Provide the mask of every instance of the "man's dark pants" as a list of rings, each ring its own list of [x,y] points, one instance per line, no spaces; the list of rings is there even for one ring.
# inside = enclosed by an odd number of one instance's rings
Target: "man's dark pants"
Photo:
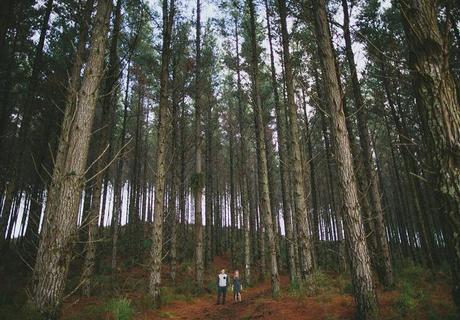
[[[222,295],[222,304],[225,304],[226,296],[227,287],[222,287],[218,286],[217,291],[218,296],[217,297],[217,304],[220,304],[220,298]]]

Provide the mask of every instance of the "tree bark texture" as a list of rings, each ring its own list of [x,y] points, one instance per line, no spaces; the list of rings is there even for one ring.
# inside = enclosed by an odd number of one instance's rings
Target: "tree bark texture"
[[[87,218],[83,223],[88,224],[88,238],[86,243],[85,258],[82,275],[83,291],[86,296],[91,296],[92,281],[95,265],[97,238],[99,215],[101,208],[101,201],[105,172],[108,161],[108,151],[111,133],[113,128],[112,114],[115,112],[116,102],[116,98],[115,88],[118,78],[119,71],[117,50],[119,34],[121,25],[121,0],[117,0],[114,15],[114,21],[111,40],[109,58],[109,64],[105,84],[102,107],[102,116],[99,130],[98,149],[98,157],[100,156],[97,166],[96,175],[93,191],[93,198],[91,203],[90,212]]]
[[[290,187],[289,178],[290,174],[288,169],[289,167],[289,163],[286,133],[286,112],[285,107],[282,107],[280,101],[276,75],[272,39],[270,19],[270,13],[268,3],[266,0],[265,1],[268,39],[270,52],[270,65],[274,99],[275,104],[276,126],[278,135],[279,147],[278,153],[280,160],[281,195],[282,196],[283,214],[283,219],[285,227],[288,252],[288,265],[291,285],[298,282],[298,278],[296,264],[296,253],[294,231],[292,212],[292,208],[289,193]]]
[[[369,255],[367,248],[358,198],[358,193],[350,145],[348,137],[343,106],[343,97],[338,79],[338,72],[335,59],[335,53],[332,45],[326,9],[326,4],[324,0],[313,0],[313,12],[316,38],[324,84],[325,101],[329,108],[329,112],[335,157],[338,169],[338,175],[341,197],[343,204],[344,229],[350,260],[355,299],[357,303],[357,315],[359,319],[379,319],[377,300],[374,290]]]
[[[447,35],[443,35],[438,23],[437,1],[423,0],[399,0],[399,6],[409,47],[409,65],[414,76],[417,105],[421,114],[423,130],[428,140],[428,147],[433,150],[433,162],[437,175],[438,189],[447,201],[446,212],[452,234],[450,238],[453,252],[454,300],[460,307],[460,117],[459,104],[456,86],[449,64],[448,53]]]
[[[203,236],[202,213],[203,178],[202,167],[202,132],[201,123],[202,119],[201,94],[201,76],[200,72],[201,62],[201,16],[201,1],[197,0],[196,35],[196,43],[195,86],[195,172],[193,184],[194,192],[195,216],[195,275],[197,284],[201,289],[203,286],[204,260],[203,255]]]
[[[83,77],[81,87],[78,92],[75,110],[66,111],[59,144],[58,151],[47,203],[43,230],[34,271],[34,277],[32,301],[40,312],[50,318],[57,318],[65,288],[65,283],[72,252],[73,242],[76,231],[76,221],[80,197],[84,185],[85,169],[93,119],[94,117],[99,88],[103,73],[103,66],[111,4],[111,0],[99,0],[91,41],[90,51]]]
[[[155,176],[154,217],[152,237],[152,243],[150,251],[150,266],[149,285],[148,292],[155,306],[159,306],[161,301],[160,292],[163,243],[164,196],[165,192],[165,184],[167,167],[165,162],[168,134],[170,127],[170,121],[168,95],[168,70],[171,54],[171,38],[175,8],[174,5],[174,0],[170,0],[169,9],[168,8],[168,0],[163,0],[163,37],[161,65],[160,92],[159,117],[157,139],[157,146]]]
[[[289,120],[290,137],[291,147],[289,148],[292,168],[293,187],[293,191],[296,215],[297,229],[299,242],[300,262],[300,276],[304,281],[313,271],[313,263],[311,233],[308,212],[308,201],[304,183],[304,173],[302,169],[300,142],[300,132],[298,124],[297,107],[294,94],[294,84],[289,45],[289,37],[286,20],[287,16],[286,4],[284,0],[278,0],[278,8],[280,15],[280,19],[282,39],[285,80],[287,100],[287,113]]]
[[[268,244],[270,259],[271,280],[272,288],[272,294],[275,298],[280,292],[280,288],[277,259],[275,238],[270,204],[270,198],[268,182],[268,171],[265,147],[265,132],[264,127],[262,105],[260,94],[258,70],[258,57],[256,41],[256,34],[255,9],[253,0],[247,1],[249,7],[250,15],[251,58],[250,66],[251,70],[252,93],[253,99],[254,115],[256,131],[256,141],[258,152],[257,156],[258,162],[259,206],[260,212],[268,239]]]
[[[375,234],[377,250],[377,262],[376,266],[380,280],[385,287],[390,287],[393,283],[393,278],[390,254],[386,233],[386,228],[384,220],[384,214],[381,202],[381,195],[378,184],[377,175],[373,166],[371,144],[369,129],[367,125],[368,120],[367,113],[364,103],[356,68],[352,46],[352,41],[350,33],[348,5],[347,0],[342,0],[344,16],[344,24],[343,28],[346,47],[345,50],[351,78],[353,95],[357,117],[359,136],[364,173],[366,181],[369,185],[366,189],[368,190],[365,196],[369,196],[372,215],[371,219],[373,223]]]

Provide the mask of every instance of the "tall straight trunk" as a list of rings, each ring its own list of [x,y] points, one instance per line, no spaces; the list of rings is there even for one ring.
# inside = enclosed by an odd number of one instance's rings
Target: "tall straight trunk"
[[[391,115],[397,132],[403,164],[403,167],[407,177],[408,183],[408,190],[413,203],[408,205],[410,213],[407,219],[416,221],[411,224],[419,229],[419,235],[422,249],[424,253],[422,257],[416,253],[414,255],[418,261],[422,261],[426,263],[431,270],[434,270],[434,262],[433,255],[430,249],[429,240],[429,235],[423,219],[423,212],[422,195],[419,191],[419,179],[415,177],[420,176],[418,165],[413,156],[413,152],[410,147],[414,144],[411,139],[405,123],[403,114],[395,109],[397,104],[399,110],[402,109],[398,99],[393,99],[391,83],[388,79],[387,69],[383,63],[380,68],[382,75],[383,83]],[[415,229],[412,234],[415,241]]]
[[[0,3],[0,62],[0,68],[2,68],[6,59],[7,53],[7,41],[8,39],[7,34],[11,27],[14,23],[16,16],[12,14],[15,10],[15,0],[5,0]],[[4,70],[0,70],[0,72]]]
[[[13,83],[11,79],[13,75],[14,59],[15,53],[17,50],[18,43],[20,42],[19,35],[19,31],[17,27],[12,40],[12,44],[6,49],[2,49],[0,58],[0,69],[2,80],[0,83],[0,102],[1,106],[0,111],[0,141],[2,149],[5,141],[5,135],[6,135],[13,107],[10,102],[11,90]],[[0,177],[5,180],[4,174]],[[5,181],[0,181],[3,183]]]
[[[447,35],[442,33],[438,24],[438,15],[436,1],[421,0],[417,1],[407,0],[398,0],[405,32],[409,47],[409,63],[415,82],[415,88],[417,103],[422,120],[422,128],[427,145],[433,150],[433,164],[436,171],[437,188],[446,200],[446,215],[449,222],[451,234],[450,238],[453,255],[452,264],[454,283],[454,301],[460,309],[460,165],[460,119],[459,104],[456,85],[449,65],[448,54]]]
[[[205,201],[206,227],[205,261],[205,265],[208,266],[211,264],[212,260],[212,220],[213,204],[212,202],[214,194],[213,193],[213,172],[212,151],[213,135],[212,112],[212,105],[210,104],[206,110],[206,123],[205,132],[206,138],[205,161],[206,169],[205,173],[206,185],[205,190],[206,194]]]
[[[213,255],[221,255],[221,243],[222,225],[221,202],[220,190],[219,185],[219,180],[217,176],[214,181],[214,185],[215,195],[213,203],[214,213],[214,220],[213,235],[214,239],[213,244]]]
[[[257,193],[257,189],[253,182],[255,181],[253,166],[252,164],[248,164],[249,173],[247,181],[247,190],[254,190],[254,192],[248,192],[249,208],[250,230],[252,229],[251,236],[252,261],[254,265],[254,261],[259,254],[258,240],[258,236],[259,230],[257,226],[257,222],[256,218],[257,214],[256,203]],[[262,274],[265,270],[265,266],[263,270],[259,270]]]
[[[45,221],[34,271],[34,277],[32,301],[40,312],[48,318],[57,318],[65,287],[65,283],[72,254],[73,241],[76,233],[76,219],[85,177],[85,170],[92,124],[95,112],[98,90],[103,73],[103,63],[111,4],[110,0],[99,0],[93,29],[89,56],[83,76],[81,88],[78,92],[75,110],[67,109],[65,115],[56,160],[45,213]]]
[[[338,79],[338,72],[328,22],[325,0],[313,0],[313,12],[315,31],[324,85],[325,101],[329,108],[330,115],[331,131],[334,141],[335,156],[338,169],[338,177],[343,208],[345,235],[349,254],[355,299],[357,303],[357,316],[361,319],[379,319],[379,314],[377,300],[374,290],[368,250],[366,244],[359,204],[357,187],[350,145],[348,137],[343,106],[343,97]]]
[[[145,84],[142,79],[138,79],[138,100],[136,114],[136,124],[134,138],[134,151],[133,149],[134,156],[130,179],[131,184],[130,193],[128,215],[128,221],[127,228],[129,240],[128,249],[129,247],[131,261],[134,263],[138,260],[141,254],[141,237],[142,237],[139,212],[140,210],[140,191],[141,179],[140,175],[141,169],[142,141],[144,119],[144,108]]]
[[[178,180],[174,168],[174,172],[172,174],[173,176],[171,182],[171,188],[169,197],[170,197],[169,205],[170,231],[171,235],[170,236],[170,259],[171,269],[170,274],[171,280],[174,285],[176,284],[177,257],[177,190],[177,184]]]
[[[174,164],[172,171],[170,203],[169,207],[170,211],[171,236],[170,255],[170,263],[171,269],[170,276],[174,286],[176,283],[177,259],[177,225],[179,221],[179,210],[178,201],[181,197],[178,193],[178,188],[181,183],[180,178],[180,173],[181,169],[179,161],[180,161],[180,138],[179,134],[181,117],[180,111],[180,97],[178,94],[178,90],[173,90],[172,95],[172,114],[173,124],[171,141],[172,139],[172,158],[171,160]],[[180,57],[175,55],[173,62],[172,86],[177,86],[178,81],[179,63]]]
[[[112,233],[112,260],[111,262],[112,276],[116,276],[117,267],[118,245],[118,240],[121,223],[121,219],[123,202],[123,193],[124,183],[123,178],[124,156],[120,156],[117,160],[116,171],[113,190],[114,194],[114,200],[111,225]],[[123,118],[120,139],[120,147],[124,148],[126,141],[126,132],[128,112],[128,96],[130,80],[130,61],[128,58],[127,67],[126,86],[125,90],[124,105]]]
[[[275,251],[277,255],[278,269],[280,269],[280,239],[278,231],[279,229],[279,224],[278,203],[275,191],[275,175],[268,175],[268,182],[270,198],[270,210],[272,214],[273,228],[275,240]],[[274,150],[273,138],[271,130],[266,130],[265,135],[265,146],[267,162],[267,168],[268,172],[275,172],[276,168]],[[264,110],[265,112],[263,117],[264,123],[264,128],[268,128],[268,123],[270,116],[268,110]]]
[[[36,248],[38,247],[39,231],[39,226],[42,210],[44,203],[44,190],[41,189],[39,184],[40,183],[36,182],[33,189],[31,197],[31,202],[26,231],[24,237],[26,244],[27,248],[26,250],[31,257],[35,258]],[[30,261],[34,261],[32,258]]]
[[[251,50],[251,57],[250,64],[254,115],[256,132],[257,156],[259,195],[259,206],[261,216],[264,222],[265,232],[267,233],[270,258],[271,281],[272,287],[272,294],[275,298],[280,292],[280,288],[277,259],[275,237],[273,227],[272,215],[270,205],[270,198],[268,182],[268,170],[265,146],[265,129],[263,123],[263,113],[260,92],[258,62],[255,9],[253,0],[247,0],[250,13],[250,28]]]
[[[196,55],[195,78],[195,160],[194,192],[195,214],[195,264],[196,280],[197,284],[201,289],[203,286],[203,274],[204,270],[203,245],[202,205],[203,180],[202,165],[202,142],[201,123],[202,119],[201,94],[201,17],[201,1],[197,0],[196,33]]]
[[[6,230],[9,216],[15,195],[18,191],[17,188],[20,187],[20,175],[23,170],[24,163],[30,163],[23,158],[28,150],[28,144],[26,139],[28,132],[33,111],[36,109],[33,104],[37,91],[37,87],[39,83],[39,76],[43,66],[42,62],[43,56],[43,50],[47,33],[49,28],[49,21],[53,6],[53,0],[47,0],[45,7],[45,13],[42,21],[38,43],[35,49],[35,54],[32,66],[32,72],[28,82],[27,93],[25,100],[25,105],[21,119],[21,125],[19,129],[19,145],[14,148],[14,158],[19,160],[9,165],[8,176],[11,177],[6,189],[6,199],[4,204],[0,221],[0,230],[1,232],[0,243],[4,242],[4,234],[10,232]],[[4,125],[9,114],[3,114],[6,110],[10,110],[6,100],[2,108],[2,124],[0,131],[2,134],[5,129]],[[9,80],[7,84],[5,81],[5,90],[10,90]],[[10,67],[6,65],[7,73],[7,77],[9,77]],[[0,144],[4,138],[0,137]],[[4,94],[10,94],[6,92]]]
[[[305,92],[302,88],[302,100],[303,112],[305,127],[305,140],[307,151],[307,160],[309,164],[310,170],[310,185],[312,197],[313,217],[312,235],[313,243],[313,249],[314,255],[319,255],[317,251],[319,248],[319,212],[317,194],[316,168],[313,153],[313,145],[311,139],[311,134],[312,134],[307,113],[306,105]],[[317,259],[314,259],[315,263],[317,264]]]
[[[98,140],[98,152],[97,156],[100,156],[97,166],[96,175],[93,191],[93,198],[91,204],[90,212],[87,219],[84,223],[88,224],[88,236],[86,244],[86,248],[85,260],[82,275],[83,291],[86,296],[90,296],[91,292],[92,280],[95,266],[97,233],[99,214],[101,210],[101,199],[105,173],[108,160],[109,159],[107,153],[110,141],[111,132],[113,128],[112,113],[115,113],[116,101],[116,95],[114,91],[118,78],[119,71],[117,50],[121,21],[121,0],[117,0],[114,15],[114,20],[110,47],[109,62],[103,97],[102,114]]]
[[[281,192],[283,208],[283,217],[286,233],[288,261],[288,265],[291,285],[297,283],[296,255],[294,231],[293,230],[291,203],[288,195],[289,189],[288,152],[286,137],[286,114],[285,107],[281,107],[279,96],[273,50],[269,8],[267,0],[265,0],[266,17],[270,54],[271,77],[275,104],[276,123],[279,145],[280,168],[281,188]]]
[[[325,112],[324,99],[324,95],[317,70],[315,68],[314,73],[315,81],[315,85],[318,96],[319,102],[317,108],[320,108],[321,128],[324,142],[324,146],[326,155],[326,161],[327,177],[326,175],[328,193],[329,197],[329,208],[331,213],[337,214],[339,211],[338,205],[336,199],[336,194],[333,181],[332,160],[332,153],[330,143],[330,137],[328,133],[328,129]]]
[[[236,227],[237,229],[236,220],[236,198],[235,185],[234,160],[234,142],[233,121],[229,120],[229,128],[228,132],[229,140],[229,164],[230,186],[230,243],[231,261],[232,269],[236,269],[237,264],[236,257]],[[229,116],[230,119],[233,118],[230,114]]]
[[[150,250],[150,256],[151,260],[150,265],[149,285],[148,292],[153,301],[154,305],[159,306],[160,302],[161,268],[162,262],[164,201],[166,173],[167,170],[165,161],[168,136],[171,120],[169,116],[168,95],[168,70],[171,54],[171,39],[175,9],[174,0],[170,0],[169,9],[168,8],[168,0],[163,0],[163,38],[161,64],[160,91],[159,116],[157,140],[155,179],[154,218],[151,249]]]
[[[386,287],[392,286],[393,282],[393,278],[390,254],[386,234],[386,227],[384,221],[384,213],[382,207],[380,189],[379,191],[377,176],[373,166],[370,134],[367,124],[368,119],[366,110],[357,73],[352,46],[352,41],[350,33],[348,5],[347,0],[342,0],[343,11],[344,15],[344,23],[343,28],[346,47],[345,48],[348,65],[350,70],[350,74],[357,117],[358,128],[362,159],[365,168],[363,168],[366,181],[369,185],[367,195],[370,200],[371,210],[373,214],[372,219],[374,227],[377,250],[377,269],[380,281]]]
[[[369,185],[368,181],[366,178],[363,156],[357,141],[356,135],[354,131],[354,124],[352,120],[352,113],[345,98],[343,100],[343,108],[346,121],[346,126],[351,148],[356,177],[361,212],[363,219],[364,229],[366,233],[368,251],[370,255],[372,265],[379,271],[379,262],[377,251],[377,233],[374,227],[370,199],[368,195]]]
[[[149,187],[148,174],[149,170],[148,169],[148,162],[149,158],[148,149],[149,145],[148,138],[149,126],[148,117],[147,110],[143,120],[144,124],[145,130],[143,145],[143,150],[142,155],[143,159],[141,179],[142,183],[142,195],[141,212],[142,210],[141,219],[142,229],[143,238],[149,234],[149,224],[147,223],[148,211],[150,207],[148,205],[148,198],[149,200],[148,193]]]
[[[181,114],[179,123],[180,141],[180,150],[179,154],[180,162],[180,171],[179,175],[180,179],[179,192],[179,205],[181,228],[180,244],[185,246],[187,235],[187,230],[188,222],[186,218],[186,189],[185,187],[186,183],[185,181],[186,177],[185,173],[186,167],[185,159],[186,151],[186,119],[185,115],[186,109],[185,105],[182,100],[181,107]]]
[[[309,275],[313,272],[311,233],[308,215],[308,208],[307,195],[304,183],[301,157],[300,140],[300,134],[297,117],[297,107],[295,102],[293,76],[289,45],[289,37],[286,20],[287,16],[286,3],[282,0],[278,0],[278,8],[280,16],[281,31],[282,37],[283,55],[287,101],[287,114],[289,118],[290,130],[291,147],[289,148],[292,168],[294,202],[295,206],[300,257],[301,261],[300,266],[300,274],[303,280],[306,280]]]
[[[38,43],[35,54],[31,77],[29,83],[27,94],[26,103],[22,121],[21,122],[21,127],[19,132],[19,136],[22,140],[26,137],[29,130],[30,122],[34,113],[33,111],[35,110],[34,105],[35,96],[37,92],[37,88],[39,83],[39,77],[42,67],[43,51],[46,37],[49,27],[49,22],[52,11],[53,5],[53,0],[47,0],[45,7],[45,12],[41,26],[40,35]]]
[[[247,136],[247,127],[244,115],[242,96],[241,71],[239,45],[239,25],[238,18],[235,16],[235,36],[236,58],[237,88],[238,116],[238,121],[240,137],[240,179],[241,201],[241,205],[243,212],[244,245],[244,269],[245,267],[244,280],[246,285],[250,285],[251,281],[251,271],[250,226],[250,214],[248,190],[248,176],[250,171],[248,165],[248,160],[249,154]]]
[[[49,27],[49,22],[53,7],[53,0],[47,0],[45,7],[45,11],[40,29],[40,34],[37,45],[35,49],[35,54],[32,66],[32,72],[28,82],[27,91],[19,129],[17,145],[13,150],[14,154],[14,158],[22,160],[17,161],[10,165],[8,175],[12,177],[6,191],[12,194],[7,194],[7,200],[12,199],[18,191],[17,188],[21,186],[21,174],[24,170],[24,165],[29,162],[24,156],[30,152],[29,144],[27,138],[30,127],[30,123],[37,108],[34,103],[36,98],[37,90],[39,82],[39,77],[43,67],[43,53],[46,37]],[[9,213],[11,209],[11,202],[6,200],[3,212]],[[9,110],[9,106],[6,102],[2,108],[2,112]],[[1,121],[6,118],[9,114],[2,115]],[[10,90],[10,85],[6,83],[6,89]],[[4,129],[2,125],[0,132],[2,134]],[[9,77],[9,65],[8,67],[7,77]],[[0,237],[0,244],[3,240],[3,237]],[[2,224],[2,220],[0,220],[0,228]],[[0,137],[0,143],[3,141]]]

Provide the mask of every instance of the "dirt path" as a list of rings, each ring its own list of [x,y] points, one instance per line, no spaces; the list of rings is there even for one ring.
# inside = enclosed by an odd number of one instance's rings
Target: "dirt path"
[[[243,301],[238,303],[233,302],[233,293],[228,291],[225,305],[217,305],[215,295],[208,294],[192,300],[193,301],[177,301],[170,304],[153,313],[143,314],[135,318],[144,320],[149,319],[179,319],[202,320],[243,319],[255,319],[251,315],[253,310],[257,309],[258,302],[270,296],[270,283],[264,283],[257,287],[246,290],[242,292]]]
[[[256,287],[243,291],[243,301],[239,303],[234,303],[232,292],[228,292],[226,305],[216,305],[216,297],[210,294],[188,301],[176,301],[154,312],[145,313],[135,318],[140,320],[165,319],[211,320],[264,319],[271,319],[294,320],[303,319],[307,320],[328,319],[351,319],[353,315],[354,305],[351,296],[334,297],[333,301],[326,303],[315,298],[305,298],[301,299],[285,295],[278,299],[271,298],[271,288],[269,282],[264,282]],[[287,285],[288,278],[282,278],[282,284]]]
[[[281,276],[281,296],[276,299],[272,299],[270,281],[256,284],[242,292],[243,302],[234,304],[232,291],[228,291],[226,305],[216,305],[216,294],[206,294],[189,300],[185,294],[168,295],[166,290],[164,296],[166,300],[176,299],[180,300],[165,301],[166,305],[158,310],[152,309],[145,294],[146,289],[140,285],[147,277],[145,270],[138,268],[126,272],[123,283],[128,284],[137,290],[124,290],[122,295],[131,300],[136,312],[132,320],[184,319],[189,320],[246,320],[253,319],[276,320],[342,320],[353,319],[356,308],[352,296],[344,291],[348,280],[334,273],[325,273],[321,288],[311,296],[295,294],[289,291],[289,280],[287,276]],[[406,310],[404,318],[410,320],[424,320],[433,319],[431,315],[436,314],[438,319],[446,319],[453,308],[449,288],[449,283],[444,280],[434,282],[422,279],[418,285],[424,286],[412,288],[414,292],[405,293],[405,300],[397,300],[402,293],[400,288],[391,291],[377,290],[382,320],[398,319],[402,318],[401,303],[406,303]],[[65,303],[62,320],[68,320],[83,319],[87,320],[114,319],[110,312],[106,311],[107,297],[93,297],[89,298],[74,296]],[[220,268],[229,265],[228,259],[216,256],[210,274],[216,274]],[[166,267],[164,273],[164,280],[168,277]],[[172,289],[171,285],[166,283],[165,288]],[[178,283],[187,279],[179,278]],[[191,271],[186,276],[190,278]]]

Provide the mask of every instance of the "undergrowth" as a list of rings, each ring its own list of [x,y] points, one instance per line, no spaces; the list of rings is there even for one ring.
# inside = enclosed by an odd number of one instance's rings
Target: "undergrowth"
[[[131,303],[131,300],[125,297],[122,297],[118,298],[110,299],[106,306],[106,310],[112,314],[115,320],[130,320],[132,317],[134,313],[134,309]]]
[[[456,319],[454,315],[454,310],[449,310],[448,304],[441,306],[439,305],[448,302],[440,301],[434,303],[431,293],[435,287],[434,283],[445,280],[435,276],[431,271],[409,261],[408,260],[395,269],[395,288],[399,291],[399,295],[393,300],[393,307],[400,319],[418,319],[420,315],[427,315],[429,320]],[[442,273],[440,277],[446,276]],[[436,309],[435,304],[438,305]]]
[[[335,286],[333,279],[330,275],[320,270],[318,270],[313,273],[307,277],[306,281],[295,281],[291,282],[289,289],[289,295],[294,296],[300,297],[307,296],[314,296],[328,292],[332,290]]]

